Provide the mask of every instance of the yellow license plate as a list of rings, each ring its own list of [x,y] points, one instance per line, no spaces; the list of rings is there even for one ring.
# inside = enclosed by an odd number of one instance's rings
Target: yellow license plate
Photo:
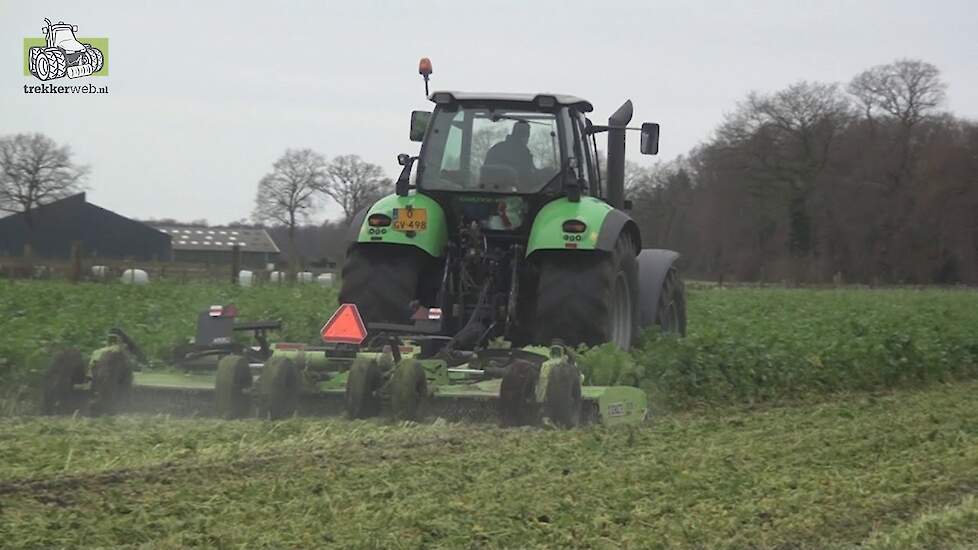
[[[423,208],[416,208],[410,209],[404,208],[394,209],[394,218],[392,226],[393,230],[406,232],[411,231],[421,232],[426,230],[427,226],[427,210]]]

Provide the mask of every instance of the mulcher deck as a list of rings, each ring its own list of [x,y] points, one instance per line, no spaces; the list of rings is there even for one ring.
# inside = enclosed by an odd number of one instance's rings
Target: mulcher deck
[[[214,375],[210,373],[188,373],[177,371],[141,371],[134,373],[133,398],[125,410],[133,412],[162,413],[186,416],[212,416],[216,414],[214,402]],[[501,381],[494,379],[464,384],[454,384],[436,387],[426,409],[427,415],[469,419],[479,421],[494,421],[497,417],[497,402]],[[299,395],[298,414],[305,416],[335,416],[344,414],[344,389],[334,381],[322,383],[317,392],[304,392]],[[640,391],[633,388],[586,386],[581,389],[584,406],[584,421],[589,422],[598,421],[599,410],[608,410],[604,402],[615,397],[621,392]],[[620,417],[605,417],[600,420],[606,424],[622,421],[627,415],[625,410]],[[83,399],[80,391],[79,399]]]

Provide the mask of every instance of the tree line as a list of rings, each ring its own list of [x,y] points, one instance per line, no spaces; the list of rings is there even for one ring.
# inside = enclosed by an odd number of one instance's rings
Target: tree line
[[[750,92],[725,118],[710,137],[687,154],[646,169],[630,162],[626,170],[626,188],[646,246],[671,248],[682,252],[689,276],[725,280],[850,281],[868,283],[978,283],[978,124],[943,111],[947,87],[935,65],[923,61],[903,59],[865,70],[844,84],[802,81],[773,92]],[[382,168],[350,154],[329,159],[312,149],[288,149],[258,182],[251,219],[238,221],[268,228],[293,265],[301,258],[331,258],[342,262],[342,236],[352,215],[393,189]],[[25,213],[30,224],[32,209],[84,189],[88,167],[73,163],[70,148],[37,133],[0,137],[0,211]],[[331,201],[341,208],[343,219],[311,225],[311,217]]]
[[[628,186],[645,244],[681,250],[691,276],[723,280],[846,281],[868,283],[978,283],[978,124],[943,111],[946,87],[936,66],[919,60],[903,59],[863,71],[845,85],[803,81],[771,93],[752,92],[730,112],[711,138],[684,156],[648,169],[630,165]]]

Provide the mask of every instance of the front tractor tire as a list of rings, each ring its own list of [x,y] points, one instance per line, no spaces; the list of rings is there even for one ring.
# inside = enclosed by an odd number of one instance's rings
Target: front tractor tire
[[[98,72],[104,66],[104,57],[101,51],[97,48],[86,43],[86,51],[89,61],[93,67],[93,74]]]
[[[422,274],[431,257],[415,246],[361,243],[351,246],[342,270],[342,282],[338,302],[356,304],[359,312],[365,323],[386,323],[409,324],[412,313],[411,303],[419,298]]]
[[[634,241],[625,232],[619,238],[613,251],[540,251],[540,274],[536,302],[533,341],[546,346],[558,338],[571,347],[583,344],[592,346],[610,342],[622,349],[628,349],[638,331],[638,266]]]
[[[656,311],[656,320],[662,333],[680,336],[685,336],[687,324],[686,311],[686,298],[685,287],[677,269],[674,267],[669,269],[663,284]]]

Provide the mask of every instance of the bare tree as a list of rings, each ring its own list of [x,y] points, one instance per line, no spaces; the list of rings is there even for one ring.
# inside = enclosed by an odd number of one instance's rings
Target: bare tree
[[[391,183],[380,166],[364,161],[357,155],[343,155],[335,158],[325,167],[325,178],[321,190],[337,202],[344,212],[345,221],[349,221],[357,212],[369,206],[381,196]]]
[[[41,134],[18,134],[0,139],[0,211],[15,213],[24,213],[29,228],[33,227],[32,210],[42,205],[82,191],[84,178],[88,172],[88,168],[74,164],[71,159],[72,153],[69,146],[60,146],[51,139]]]
[[[308,219],[309,215],[318,209],[320,205],[316,199],[317,193],[326,185],[326,162],[324,156],[309,149],[298,150],[288,149],[282,157],[274,163],[272,172],[266,175],[259,181],[255,207],[252,217],[258,223],[277,223],[286,226],[288,231],[290,269],[294,270],[296,259],[295,234],[297,226]]]
[[[849,84],[848,91],[858,99],[867,118],[872,119],[875,112],[880,111],[899,120],[906,129],[916,125],[932,110],[945,100],[946,84],[940,80],[940,71],[932,64],[918,60],[901,59],[892,63],[873,67],[857,75]]]

